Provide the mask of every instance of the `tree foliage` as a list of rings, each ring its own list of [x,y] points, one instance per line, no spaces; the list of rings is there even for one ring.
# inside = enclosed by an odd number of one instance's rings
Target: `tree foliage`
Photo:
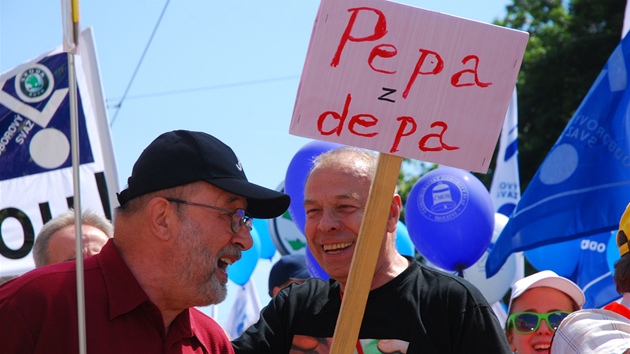
[[[570,0],[565,8],[562,0],[514,0],[513,4],[507,6],[507,13],[504,19],[494,22],[499,25],[529,32],[530,37],[517,82],[519,131],[519,163],[521,187],[524,190],[578,107],[621,38],[625,0]],[[476,175],[489,187],[492,177],[494,163],[486,175]]]
[[[529,32],[530,36],[517,82],[519,131],[519,166],[521,189],[525,189],[578,107],[621,38],[625,1],[620,0],[529,0],[516,0],[506,7],[506,16],[494,24]],[[418,179],[437,166],[405,159],[399,177],[398,188],[405,205],[409,192]],[[487,174],[475,174],[489,189],[495,166],[493,161]]]

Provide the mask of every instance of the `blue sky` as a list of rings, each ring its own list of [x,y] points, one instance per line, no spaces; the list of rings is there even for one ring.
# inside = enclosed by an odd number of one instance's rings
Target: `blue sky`
[[[292,157],[309,140],[288,134],[297,89],[319,1],[313,0],[241,1],[210,1],[191,0],[170,2],[120,110],[114,108],[124,95],[166,2],[153,0],[120,0],[92,1],[82,0],[80,4],[80,28],[93,27],[110,122],[115,117],[112,127],[112,135],[120,186],[124,187],[133,165],[142,150],[159,134],[176,129],[200,130],[212,134],[231,146],[239,157],[250,181],[274,189],[284,180],[286,169]],[[0,4],[0,72],[6,71],[61,44],[62,28],[60,1],[2,0]],[[506,0],[405,0],[405,4],[489,23],[505,15]],[[272,261],[261,260],[253,276],[262,303],[267,304],[267,275]],[[219,306],[219,323],[223,325],[231,307],[236,285],[230,283],[228,299]]]

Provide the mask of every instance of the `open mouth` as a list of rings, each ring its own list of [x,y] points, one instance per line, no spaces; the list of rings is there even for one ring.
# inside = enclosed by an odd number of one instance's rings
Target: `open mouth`
[[[228,258],[220,258],[218,262],[218,267],[223,270],[225,271],[229,265],[233,264],[233,260]]]
[[[328,254],[335,254],[339,253],[348,248],[354,244],[354,242],[346,242],[342,243],[328,244],[322,246],[325,253]]]
[[[533,346],[534,350],[537,351],[548,353],[550,348],[550,344],[538,344]]]

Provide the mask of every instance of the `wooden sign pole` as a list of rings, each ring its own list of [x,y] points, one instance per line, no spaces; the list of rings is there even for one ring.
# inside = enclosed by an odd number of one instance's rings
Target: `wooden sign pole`
[[[403,158],[398,156],[380,153],[376,173],[373,179],[366,207],[353,257],[341,307],[338,317],[330,353],[335,354],[344,354],[353,353],[356,343],[377,261],[378,255],[383,239],[383,233],[386,228],[392,197],[394,192]]]

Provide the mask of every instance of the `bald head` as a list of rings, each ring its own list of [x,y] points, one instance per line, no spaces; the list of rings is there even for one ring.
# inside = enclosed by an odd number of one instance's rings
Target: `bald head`
[[[345,146],[328,151],[316,157],[313,162],[313,167],[309,173],[309,177],[316,169],[332,167],[360,177],[366,178],[371,182],[377,168],[378,160],[378,156],[370,151],[363,149],[350,146]]]
[[[37,235],[33,248],[33,256],[36,267],[52,264],[72,259],[76,257],[75,234],[75,217],[73,208],[57,216],[46,223]],[[108,239],[113,237],[113,226],[105,217],[90,210],[85,210],[81,217],[83,240],[83,255],[86,257],[98,253]]]

